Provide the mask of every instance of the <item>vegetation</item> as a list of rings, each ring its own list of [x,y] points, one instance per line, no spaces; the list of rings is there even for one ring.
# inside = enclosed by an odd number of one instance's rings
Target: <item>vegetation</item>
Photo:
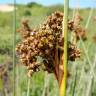
[[[70,75],[68,82],[67,92],[68,96],[75,96],[73,95],[80,96],[95,96],[96,94],[96,80],[95,76],[96,72],[95,67],[96,69],[96,47],[95,49],[96,44],[93,41],[93,37],[96,33],[96,27],[95,29],[96,23],[96,21],[93,19],[96,15],[96,9],[94,9],[91,15],[92,15],[87,28],[86,30],[87,32],[87,39],[84,43],[83,40],[79,38],[79,42],[78,40],[76,47],[77,45],[79,47],[81,51],[81,55],[80,59],[79,59],[74,62],[69,62],[68,67]],[[50,75],[47,73],[42,71],[34,74],[31,78],[30,80],[30,84],[28,81],[29,81],[27,75],[26,68],[20,64],[19,63],[17,59],[16,66],[16,96],[25,96],[29,94],[29,96],[58,96],[59,92],[59,89],[58,84],[55,77],[51,73]],[[55,5],[46,7],[46,6],[39,5],[35,3],[31,3],[27,5],[17,5],[16,22],[16,29],[20,28],[22,19],[27,19],[30,21],[29,24],[31,28],[39,28],[39,25],[43,23],[50,14],[58,10],[62,12],[63,12],[63,5]],[[10,63],[11,62],[12,64],[12,45],[13,40],[12,36],[13,28],[13,12],[6,13],[2,13],[0,12],[0,56],[0,67],[3,63],[3,65],[7,65],[11,66],[11,67],[8,68],[13,68],[12,67]],[[8,84],[12,86],[9,86],[5,87],[3,81],[4,79],[4,77],[0,78],[0,96],[6,96],[5,94],[7,94],[9,96],[13,95],[12,94],[12,88],[13,80],[12,73],[13,71],[8,69],[6,66],[8,75]],[[83,18],[83,21],[81,21],[81,28],[83,25],[83,29],[86,25],[86,22],[88,22],[89,14],[91,9],[89,8],[87,9],[80,9],[79,12],[80,16]],[[20,42],[21,40],[20,34],[18,33],[16,33],[16,43]],[[69,19],[72,19],[73,17],[73,13],[74,9],[70,9],[69,12]],[[6,93],[5,88],[7,89],[8,88],[10,92],[8,92]]]

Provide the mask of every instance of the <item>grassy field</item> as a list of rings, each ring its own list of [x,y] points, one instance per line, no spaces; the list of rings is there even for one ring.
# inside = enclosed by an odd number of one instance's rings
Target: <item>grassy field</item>
[[[96,96],[96,76],[95,78],[96,72],[96,45],[93,41],[93,37],[96,33],[96,21],[93,20],[94,16],[96,16],[96,9],[94,9],[89,23],[87,29],[87,41],[83,42],[80,40],[77,45],[81,50],[81,58],[73,63],[71,62],[69,62],[69,71],[71,74],[71,75],[68,81],[68,88],[67,92],[68,96]],[[20,64],[19,63],[17,59],[16,68],[16,96],[27,96],[29,89],[29,96],[59,96],[59,90],[58,85],[56,80],[52,74],[51,75],[45,72],[41,72],[37,73],[34,74],[29,82],[27,75],[26,68]],[[23,5],[17,5],[16,16],[16,24],[17,30],[21,25],[22,18],[23,19],[28,19],[29,21],[29,23],[32,28],[36,28],[46,20],[47,16],[54,12],[58,10],[63,12],[63,6],[61,5],[55,5],[46,7],[35,3],[29,3],[31,4]],[[13,36],[13,12],[4,13],[0,12],[0,65],[8,65],[12,64],[12,55],[13,51],[12,47],[13,41],[12,35]],[[7,80],[8,85],[6,88],[6,83],[2,77],[0,77],[0,96],[13,96],[12,93],[13,78],[12,73],[13,75],[13,70],[8,70],[7,73],[8,73]],[[89,17],[90,11],[91,9],[89,8],[87,9],[80,9],[80,11],[79,11],[82,18],[83,18],[82,25],[83,26],[85,27]],[[17,33],[16,36],[16,42],[17,44],[20,40],[20,34]],[[71,8],[69,11],[69,18],[72,18],[73,14],[73,10]],[[9,90],[7,93],[6,90]],[[74,92],[74,95],[71,94]],[[75,86],[74,88],[74,84],[75,82]],[[27,84],[30,83],[29,85]],[[75,93],[74,91],[75,88]]]

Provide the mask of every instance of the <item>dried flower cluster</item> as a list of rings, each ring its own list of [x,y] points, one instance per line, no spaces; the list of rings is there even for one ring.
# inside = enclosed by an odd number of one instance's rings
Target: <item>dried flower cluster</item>
[[[86,34],[86,30],[82,27],[80,23],[83,19],[82,18],[79,14],[76,14],[76,15],[73,20],[71,20],[69,21],[69,25],[68,26],[70,30],[76,34],[75,38],[76,38],[77,41],[81,39],[80,38],[85,41],[87,38]]]
[[[0,64],[0,78],[2,78],[3,76],[7,76],[5,75],[9,73],[8,72],[12,70],[13,68],[12,62],[7,60],[8,61],[2,64]]]
[[[10,94],[11,90],[10,83],[11,85],[10,81],[8,71],[10,71],[8,67],[7,69],[8,66],[4,64],[1,64],[0,67],[0,78],[3,82],[3,86],[5,91],[6,89],[6,93],[9,94]],[[8,65],[9,65],[9,64],[8,63]]]
[[[20,31],[22,34],[23,39],[22,42],[17,45],[16,50],[19,56],[22,63],[26,66],[27,66],[29,73],[30,76],[33,72],[36,72],[40,70],[44,70],[50,72],[54,72],[55,70],[55,66],[54,62],[55,58],[55,49],[57,49],[59,53],[59,54],[63,54],[64,37],[62,37],[62,25],[63,17],[63,13],[59,12],[56,12],[52,14],[52,15],[47,18],[46,22],[42,25],[41,25],[39,29],[35,30],[30,29],[28,25],[28,22],[26,21],[21,24],[23,24],[23,28],[20,29]],[[80,57],[80,50],[74,45],[69,42],[68,47],[68,59],[72,61],[76,60],[74,59]],[[42,58],[42,59],[38,61],[38,57]],[[59,59],[59,56],[58,57]]]
[[[6,68],[5,67],[5,66],[0,65],[0,78],[2,78],[7,72]]]

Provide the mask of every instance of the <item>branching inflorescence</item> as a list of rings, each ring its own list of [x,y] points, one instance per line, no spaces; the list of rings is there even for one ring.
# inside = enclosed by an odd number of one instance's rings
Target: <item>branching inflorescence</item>
[[[76,15],[73,19],[69,21],[69,25],[68,25],[70,30],[74,32],[76,36],[74,37],[76,37],[76,41],[80,40],[80,37],[84,42],[87,38],[86,33],[86,29],[81,26],[81,24],[80,24],[83,19],[79,14],[76,14]]]
[[[29,76],[33,75],[31,74],[33,73],[41,70],[48,71],[50,73],[56,73],[56,69],[55,68],[56,64],[54,64],[55,57],[56,53],[56,49],[58,51],[58,55],[57,57],[60,64],[60,59],[64,51],[63,50],[64,37],[62,37],[62,25],[63,17],[63,13],[59,12],[55,12],[55,13],[48,17],[45,23],[41,25],[39,29],[31,29],[28,24],[28,21],[23,21],[22,25],[23,25],[21,29],[19,31],[22,35],[22,42],[17,45],[16,50],[19,56],[22,63],[26,66],[27,66]],[[75,45],[70,42],[68,44],[68,60],[74,61],[76,58],[80,57],[80,51]],[[78,31],[77,28],[74,28],[74,21],[70,22],[69,20],[68,29],[71,30],[75,30],[76,33]],[[37,59],[39,58],[40,60]]]

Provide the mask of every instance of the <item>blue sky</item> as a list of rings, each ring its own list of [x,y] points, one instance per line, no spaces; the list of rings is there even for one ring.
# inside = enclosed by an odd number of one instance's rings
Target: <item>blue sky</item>
[[[96,7],[96,0],[69,0],[70,2],[70,7],[75,7],[79,5],[79,7],[94,7],[92,6]],[[17,3],[24,3],[25,4],[29,2],[35,2],[48,6],[48,5],[59,4],[57,3],[62,4],[63,4],[64,0],[16,0]],[[11,0],[0,0],[0,4],[12,3],[15,1]]]

